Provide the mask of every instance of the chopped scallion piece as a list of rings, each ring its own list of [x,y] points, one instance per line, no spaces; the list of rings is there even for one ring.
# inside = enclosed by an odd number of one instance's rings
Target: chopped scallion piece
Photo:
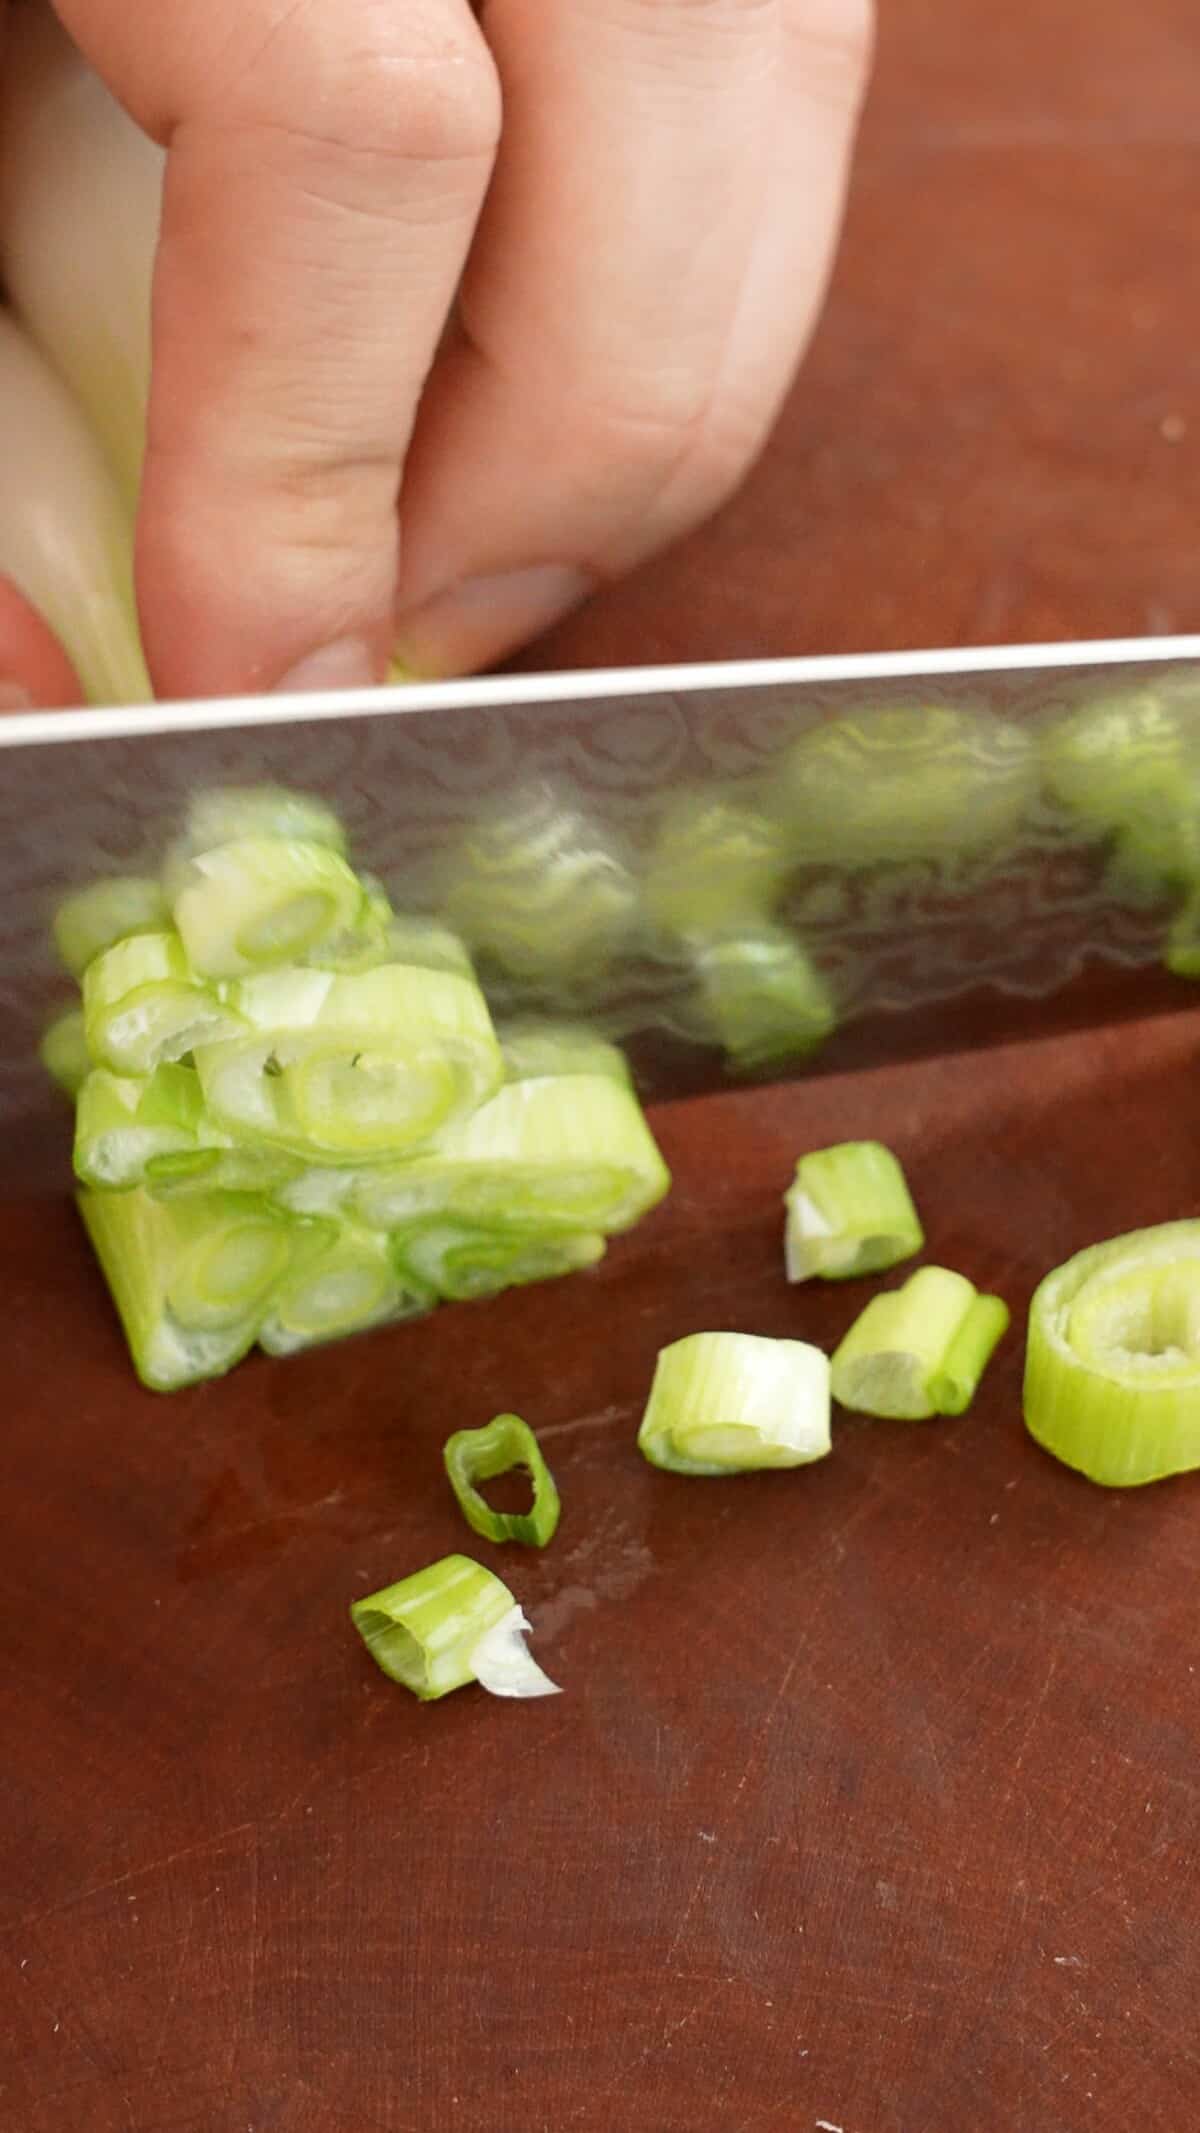
[[[669,936],[697,936],[768,921],[792,862],[779,824],[770,820],[752,798],[732,790],[682,794],[671,804],[660,824],[643,878],[643,907],[652,927]]]
[[[432,1215],[490,1226],[613,1233],[628,1229],[669,1190],[670,1177],[631,1087],[611,1076],[579,1073],[510,1082],[473,1114],[443,1130],[429,1147],[401,1164],[361,1173],[353,1198],[358,1215],[372,1226],[395,1229]]]
[[[314,1248],[313,1225],[293,1224],[254,1196],[216,1195],[164,1202],[136,1189],[122,1193],[81,1191],[77,1203],[123,1326],[138,1376],[151,1390],[168,1391],[222,1374],[250,1350],[275,1292],[300,1255]]]
[[[119,940],[89,963],[83,975],[83,1002],[88,1048],[96,1062],[123,1076],[149,1076],[160,1063],[178,1061],[200,1045],[229,1040],[243,1027],[240,1017],[192,972],[179,936],[171,932],[147,932]]]
[[[691,943],[691,958],[698,982],[697,1008],[701,1035],[724,1046],[730,1065],[746,1073],[801,1058],[818,1048],[836,1027],[836,1009],[827,980],[785,927],[766,926]]]
[[[797,1163],[794,1183],[786,1195],[785,1253],[788,1280],[798,1282],[817,1276],[827,1279],[848,1278],[885,1269],[922,1250],[924,1235],[900,1163],[887,1148],[876,1142],[846,1142],[806,1155]]]
[[[559,1521],[561,1499],[533,1430],[518,1415],[500,1414],[484,1427],[458,1431],[447,1440],[443,1453],[448,1478],[465,1519],[478,1535],[496,1544],[511,1540],[543,1548],[554,1535]],[[496,1478],[520,1466],[529,1474],[533,1497],[531,1509],[523,1514],[494,1511],[475,1485]]]
[[[60,1013],[46,1028],[39,1047],[39,1057],[44,1068],[66,1095],[75,1097],[89,1074],[91,1063],[86,1041],[83,1013],[79,1008],[71,1008]]]
[[[324,844],[277,838],[242,839],[199,854],[191,861],[174,901],[174,919],[193,970],[202,977],[227,979],[284,963],[300,962],[362,927],[369,905],[357,878],[343,859]]]
[[[1192,1218],[1134,1232],[1086,1249],[1045,1277],[1034,1296],[1029,1315],[1024,1394],[1025,1419],[1031,1435],[1056,1457],[1099,1484],[1116,1487],[1137,1486],[1200,1466],[1200,1222]]]
[[[170,926],[170,913],[160,884],[155,877],[130,876],[101,879],[65,899],[56,912],[53,923],[54,943],[61,962],[73,976],[80,979],[94,958],[124,938],[147,932],[160,932]]]
[[[595,1265],[605,1254],[603,1235],[511,1226],[489,1228],[469,1220],[432,1218],[397,1232],[391,1241],[401,1273],[416,1289],[427,1289],[446,1301],[482,1300],[512,1287],[553,1279]]]
[[[403,1155],[452,1119],[475,1108],[494,1092],[503,1075],[501,1055],[482,993],[474,982],[448,972],[389,965],[353,974],[286,968],[231,982],[223,991],[245,1032],[231,1041],[197,1045],[196,1062],[210,1111],[232,1134],[260,1139],[313,1160],[335,1163]]]
[[[609,1078],[627,1087],[633,1085],[628,1063],[620,1048],[598,1036],[587,1024],[530,1019],[505,1024],[499,1032],[508,1082],[577,1076]]]
[[[661,1350],[638,1436],[639,1447],[651,1465],[687,1475],[714,1476],[766,1468],[791,1468],[814,1461],[830,1451],[830,1379],[828,1359],[817,1348],[801,1342],[711,1331],[686,1337]]]
[[[345,858],[346,838],[340,819],[325,803],[306,794],[271,785],[245,787],[210,787],[194,794],[189,802],[183,831],[168,849],[162,877],[167,898],[173,902],[188,878],[190,863],[199,855],[227,844],[272,839],[321,845]]]
[[[259,1334],[259,1344],[268,1355],[283,1356],[378,1326],[420,1315],[432,1307],[433,1297],[401,1282],[386,1237],[346,1224],[330,1234],[326,1242],[281,1285]]]
[[[833,1396],[850,1411],[891,1418],[924,1419],[936,1414],[959,1415],[969,1407],[992,1352],[1009,1324],[1009,1309],[999,1297],[980,1295],[966,1278],[951,1270],[925,1266],[899,1289],[874,1297],[844,1337],[832,1359]]]
[[[475,1680],[495,1694],[516,1697],[538,1697],[559,1692],[530,1656],[523,1642],[528,1623],[504,1583],[481,1565],[461,1555],[451,1555],[402,1580],[351,1605],[351,1619],[379,1668],[424,1701],[435,1700]]]

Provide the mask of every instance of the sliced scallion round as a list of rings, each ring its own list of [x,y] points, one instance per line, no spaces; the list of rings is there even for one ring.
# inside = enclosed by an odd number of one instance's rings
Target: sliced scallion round
[[[239,1015],[193,974],[178,934],[166,931],[143,933],[121,939],[91,961],[82,975],[83,1005],[88,1046],[93,1059],[122,1076],[149,1076],[159,1064],[179,1060],[203,1043],[231,1040],[242,1025]]]
[[[639,1449],[651,1464],[680,1474],[714,1476],[767,1468],[791,1468],[814,1461],[830,1451],[830,1381],[828,1360],[820,1350],[806,1343],[733,1333],[709,1332],[686,1337],[661,1350],[638,1436]]]
[[[1100,1484],[1116,1487],[1140,1485],[1200,1466],[1200,1222],[1193,1218],[1131,1233],[1086,1249],[1045,1277],[1034,1296],[1029,1315],[1024,1394],[1025,1419],[1031,1435],[1056,1457]]]
[[[202,977],[229,979],[263,968],[303,961],[333,942],[352,937],[365,920],[369,905],[357,877],[337,852],[318,842],[276,838],[244,838],[198,854],[190,863],[172,904],[175,922],[193,970]]]
[[[496,1545],[510,1540],[534,1547],[544,1547],[556,1532],[560,1513],[559,1494],[533,1430],[518,1416],[506,1413],[496,1416],[487,1426],[455,1432],[445,1443],[443,1454],[447,1475],[463,1515],[475,1532]],[[477,1485],[510,1472],[521,1467],[528,1473],[532,1490],[532,1504],[529,1512],[513,1513],[495,1511],[482,1495]]]
[[[68,1097],[75,1098],[91,1070],[91,1061],[87,1046],[83,1014],[79,1008],[70,1008],[58,1014],[44,1031],[39,1048],[39,1058],[46,1071]]]

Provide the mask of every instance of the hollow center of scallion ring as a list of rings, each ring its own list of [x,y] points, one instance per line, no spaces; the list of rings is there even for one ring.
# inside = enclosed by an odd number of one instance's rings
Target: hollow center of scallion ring
[[[367,1645],[387,1672],[415,1692],[425,1687],[428,1675],[426,1659],[421,1647],[408,1630],[382,1613],[360,1616],[358,1625]]]
[[[1069,1343],[1082,1361],[1107,1361],[1154,1376],[1200,1365],[1200,1258],[1116,1271],[1108,1278],[1097,1278],[1087,1285],[1071,1310],[1068,1327]]]
[[[276,1225],[247,1223],[222,1231],[211,1243],[193,1253],[173,1284],[170,1300],[171,1309],[181,1324],[197,1327],[211,1327],[227,1323],[253,1308],[282,1274],[290,1254],[286,1234]]]

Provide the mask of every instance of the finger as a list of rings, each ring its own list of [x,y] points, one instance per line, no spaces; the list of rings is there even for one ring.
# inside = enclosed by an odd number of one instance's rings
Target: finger
[[[844,191],[847,158],[867,60],[866,0],[489,0],[482,17],[505,85],[505,140],[460,301],[462,333],[434,372],[408,462],[402,507],[400,655],[420,673],[460,672],[493,660],[548,623],[596,582],[626,568],[704,517],[739,481],[761,443],[819,304]]]
[[[404,450],[490,175],[500,116],[495,72],[466,0],[415,0],[401,8],[366,0],[211,5],[211,0],[163,0],[163,20],[148,39],[126,0],[65,0],[73,29],[135,117],[168,148],[162,232],[154,289],[153,370],[138,549],[138,591],[148,657],[159,692],[179,696],[278,686],[350,686],[379,678],[391,649],[397,567],[396,499]]]
[[[83,692],[68,659],[46,624],[8,579],[0,578],[0,713],[38,708],[61,708],[83,703]]]

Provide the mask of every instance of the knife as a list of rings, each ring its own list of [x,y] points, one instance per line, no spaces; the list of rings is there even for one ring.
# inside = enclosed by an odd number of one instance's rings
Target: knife
[[[69,1182],[69,1114],[38,1060],[39,1037],[72,988],[55,963],[49,924],[63,896],[100,877],[156,868],[190,801],[212,787],[282,786],[319,797],[342,817],[356,864],[381,879],[397,910],[443,917],[468,941],[496,1015],[570,1016],[626,1043],[646,1100],[961,1048],[1192,1005],[1187,955],[1168,952],[1187,914],[1187,878],[1175,852],[1200,786],[1200,637],[523,676],[345,694],[26,714],[0,721],[0,1156],[9,1193],[60,1190]],[[1157,833],[1165,811],[1177,833],[1168,853]]]

